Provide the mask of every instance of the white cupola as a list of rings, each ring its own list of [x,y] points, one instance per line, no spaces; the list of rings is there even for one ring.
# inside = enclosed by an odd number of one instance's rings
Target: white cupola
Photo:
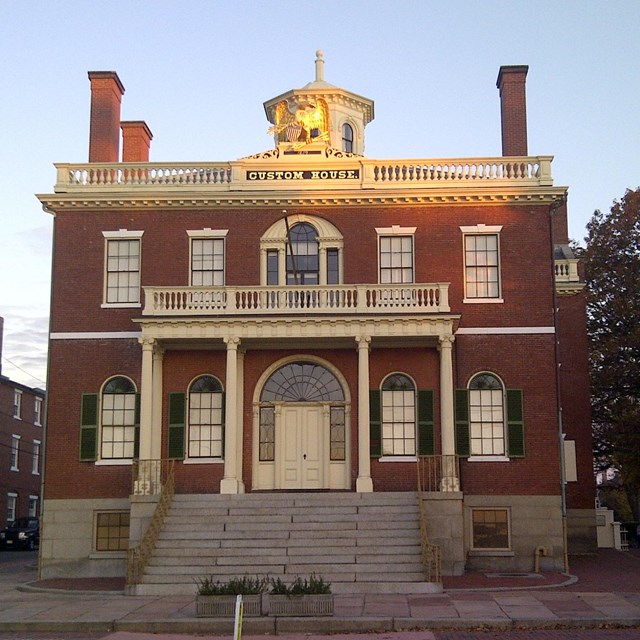
[[[275,146],[291,152],[305,153],[315,149],[329,147],[338,151],[363,155],[365,145],[364,132],[366,125],[374,119],[374,105],[373,101],[346,90],[336,87],[325,81],[323,52],[319,49],[316,53],[315,68],[315,80],[300,89],[289,91],[263,103],[267,118],[272,125],[270,132],[274,134]]]

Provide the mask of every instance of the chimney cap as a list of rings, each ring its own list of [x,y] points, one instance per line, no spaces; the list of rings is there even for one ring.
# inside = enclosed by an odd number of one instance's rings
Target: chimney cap
[[[131,129],[135,130],[138,129],[145,132],[151,140],[153,139],[153,135],[146,122],[139,120],[137,121],[121,121],[120,125],[122,129]]]
[[[528,65],[504,65],[500,67],[500,68],[496,84],[497,88],[500,89],[505,79],[503,76],[510,74],[514,74],[523,75],[523,81],[526,76],[529,68]]]
[[[120,79],[115,71],[89,71],[88,74],[90,81],[104,79],[102,80],[112,79],[116,84],[121,93],[124,95],[125,89]]]

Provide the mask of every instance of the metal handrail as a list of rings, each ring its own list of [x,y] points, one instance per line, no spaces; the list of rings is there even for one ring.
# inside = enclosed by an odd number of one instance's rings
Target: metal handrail
[[[155,548],[158,536],[170,507],[175,491],[175,460],[144,460],[142,461],[134,461],[133,469],[134,485],[134,493],[142,476],[150,477],[157,475],[161,480],[159,484],[160,497],[148,526],[139,544],[129,549],[128,554],[126,585],[131,586],[139,584]]]
[[[441,550],[440,546],[434,544],[429,541],[427,529],[427,519],[424,501],[423,480],[425,476],[425,468],[426,466],[427,478],[431,479],[431,469],[442,468],[438,460],[439,456],[419,456],[417,459],[417,490],[419,514],[420,533],[421,545],[421,557],[426,579],[429,582],[441,583]]]

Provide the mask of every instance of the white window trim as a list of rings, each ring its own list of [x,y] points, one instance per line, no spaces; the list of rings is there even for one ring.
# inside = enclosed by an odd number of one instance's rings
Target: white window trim
[[[412,463],[416,463],[418,459],[417,456],[408,456],[402,455],[394,456],[386,455],[378,458],[378,462],[384,463],[393,462],[400,462],[404,463],[407,462]]]
[[[186,457],[182,460],[183,464],[224,464],[224,458],[216,458],[210,457],[204,458]]]
[[[472,462],[509,462],[511,461],[510,457],[501,455],[492,456],[486,455],[476,455],[474,456],[470,456],[466,458],[467,461]]]
[[[402,227],[398,225],[393,225],[390,227],[376,227],[375,229],[377,236],[377,257],[378,263],[377,274],[378,284],[380,284],[381,268],[381,258],[380,241],[382,237],[397,236],[403,236],[411,237],[412,241],[412,271],[413,277],[411,283],[384,283],[393,286],[400,286],[403,284],[416,284],[416,276],[415,263],[416,265],[415,233],[418,227]]]
[[[22,406],[23,394],[22,390],[14,389],[14,405],[13,418],[18,420],[22,420]]]
[[[141,239],[145,231],[139,230],[132,231],[125,229],[120,229],[117,231],[101,231],[105,240],[104,249],[103,284],[103,295],[101,308],[142,308],[142,297],[141,292],[142,288],[141,277],[142,255],[142,244],[140,241],[140,264],[139,275],[140,279],[139,290],[139,302],[117,303],[110,303],[106,302],[107,292],[107,249],[109,240]]]
[[[459,226],[462,233],[463,253],[463,275],[464,293],[463,304],[503,304],[504,300],[502,296],[502,283],[501,262],[500,239],[500,233],[504,225],[486,225],[481,223],[473,226]],[[498,236],[498,277],[500,296],[495,298],[467,298],[466,293],[467,289],[466,272],[466,260],[465,235],[477,235],[479,234],[494,235]]]
[[[42,426],[42,412],[44,404],[42,398],[36,397],[34,399],[34,426]]]
[[[37,440],[33,440],[33,453],[32,468],[32,472],[31,470],[32,475],[40,475],[39,467],[41,454],[41,441]],[[35,456],[35,451],[36,445],[38,448],[38,457]]]
[[[15,472],[19,471],[19,460],[20,444],[21,436],[16,434],[12,434],[11,447],[11,465],[10,470]],[[15,453],[15,465],[14,462],[14,451]]]
[[[11,491],[7,493],[7,522],[11,522],[15,521],[16,517],[17,506],[18,494]],[[9,505],[12,501],[13,505],[11,511],[12,509],[12,518],[10,518],[8,513],[9,509]]]
[[[133,458],[120,458],[118,459],[100,459],[95,461],[94,464],[97,466],[132,466]]]
[[[39,496],[35,495],[30,495],[29,498],[29,517],[38,517],[38,508]],[[35,511],[32,515],[31,510],[31,502],[35,501]]]
[[[226,285],[226,259],[227,255],[226,240],[229,230],[227,229],[217,229],[205,228],[200,230],[187,230],[186,232],[189,238],[189,286],[194,286],[192,280],[193,275],[192,264],[192,250],[193,244],[192,240],[197,239],[223,239],[223,255],[224,259],[223,270],[223,285],[212,285],[215,287]]]

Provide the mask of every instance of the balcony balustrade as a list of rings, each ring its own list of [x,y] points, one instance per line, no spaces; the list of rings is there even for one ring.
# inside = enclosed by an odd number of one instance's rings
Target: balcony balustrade
[[[553,182],[551,172],[551,156],[527,157],[497,157],[434,159],[373,160],[358,157],[326,158],[315,156],[278,156],[268,152],[261,156],[230,162],[206,163],[114,163],[56,164],[57,172],[56,193],[68,193],[88,190],[93,191],[178,192],[203,193],[274,190],[297,190],[314,186],[330,185],[332,189],[365,189],[369,190],[399,188],[429,189],[483,187],[494,185],[551,186]]]
[[[143,316],[212,316],[350,314],[376,313],[383,314],[432,314],[450,311],[448,296],[449,283],[433,283],[427,284],[379,285],[338,285],[227,287],[144,287],[145,299]]]

